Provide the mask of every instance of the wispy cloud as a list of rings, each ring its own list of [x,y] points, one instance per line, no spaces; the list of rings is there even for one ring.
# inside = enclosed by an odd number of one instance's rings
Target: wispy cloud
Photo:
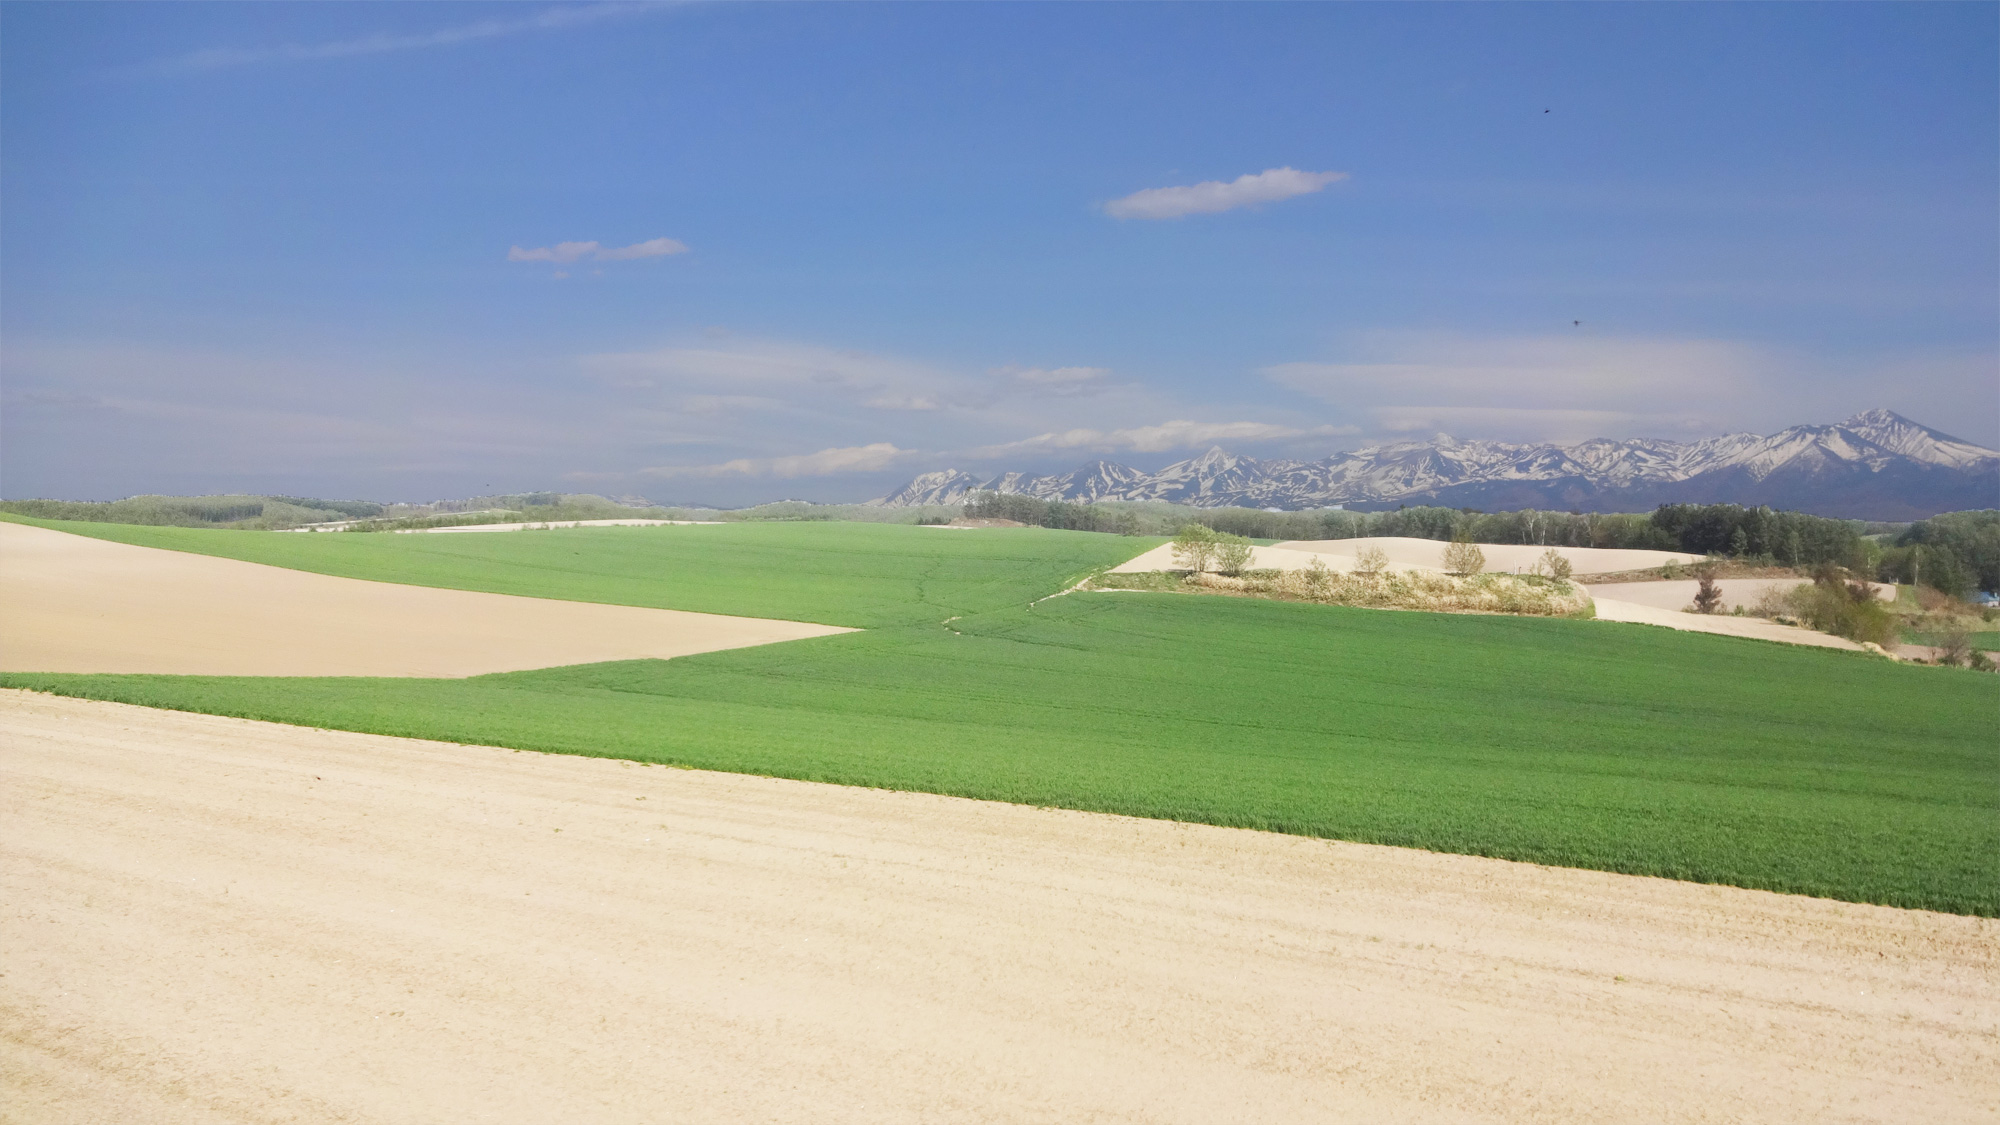
[[[663,466],[642,470],[642,475],[662,478],[685,477],[717,477],[730,475],[790,479],[879,471],[915,454],[914,451],[900,449],[887,441],[862,446],[824,449],[815,453],[771,458],[743,458],[705,466]]]
[[[967,453],[979,458],[1029,453],[1078,452],[1158,452],[1206,446],[1225,441],[1272,441],[1314,436],[1336,436],[1358,432],[1352,427],[1321,426],[1303,427],[1244,421],[1214,423],[1177,420],[1150,426],[1106,430],[1082,428],[1046,433],[1022,440],[984,447]]]
[[[583,357],[585,366],[608,377],[676,391],[715,390],[721,393],[743,394],[746,388],[762,388],[772,392],[831,394],[848,399],[875,399],[878,409],[902,400],[901,409],[925,409],[908,403],[917,398],[936,400],[941,389],[952,382],[948,373],[917,361],[816,344],[725,337],[705,346],[671,347],[647,352],[605,353]]]
[[[1287,363],[1261,369],[1277,384],[1373,419],[1377,432],[1404,433],[1449,429],[1481,437],[1559,440],[1631,434],[1709,431],[1724,425],[1719,419],[1755,408],[1771,386],[1789,382],[1796,363],[1787,357],[1734,341],[1683,338],[1570,336],[1487,337],[1406,333],[1370,333],[1351,342],[1352,361]]]
[[[1083,366],[1065,366],[1055,368],[1023,367],[1004,367],[992,369],[991,374],[1041,386],[1072,387],[1099,381],[1112,374],[1108,368]]]
[[[525,249],[517,245],[510,248],[506,259],[511,262],[543,262],[566,264],[589,258],[598,261],[626,261],[674,255],[688,252],[689,248],[678,240],[661,237],[619,248],[606,248],[596,241],[567,241],[548,247]]]
[[[1349,178],[1345,172],[1305,172],[1285,166],[1239,177],[1233,181],[1207,181],[1191,185],[1145,189],[1105,204],[1105,212],[1114,218],[1157,220],[1180,218],[1193,214],[1217,213],[1255,204],[1275,202],[1320,191],[1330,184]]]
[[[247,48],[227,47],[203,49],[133,67],[123,73],[130,75],[161,75],[202,72],[264,64],[326,60],[446,47],[475,41],[570,28],[646,14],[670,5],[652,0],[637,0],[629,3],[602,3],[553,7],[523,18],[485,20],[417,33],[376,35],[306,44],[282,44]]]

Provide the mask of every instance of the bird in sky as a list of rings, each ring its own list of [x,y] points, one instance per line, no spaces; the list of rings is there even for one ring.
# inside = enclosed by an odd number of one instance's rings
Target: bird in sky
[[[1582,321],[1578,320],[1573,320],[1573,326],[1580,326]]]

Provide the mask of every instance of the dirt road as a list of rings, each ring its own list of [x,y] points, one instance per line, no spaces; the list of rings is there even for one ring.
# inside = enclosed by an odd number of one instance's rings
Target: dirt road
[[[1675,1121],[1982,1121],[2000,1116],[2000,924],[1985,920],[1232,830],[348,734],[0,691],[0,1117],[10,1122]]]

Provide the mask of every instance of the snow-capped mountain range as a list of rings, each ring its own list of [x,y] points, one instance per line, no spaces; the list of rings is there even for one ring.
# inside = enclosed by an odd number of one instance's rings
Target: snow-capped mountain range
[[[1762,504],[1845,518],[1907,521],[1950,510],[2000,507],[2000,454],[1878,409],[1830,425],[1796,426],[1770,436],[1731,434],[1696,442],[1596,439],[1569,446],[1457,440],[1443,434],[1428,442],[1403,442],[1338,453],[1316,461],[1250,459],[1215,449],[1150,474],[1101,459],[1064,474],[1039,476],[1015,472],[985,477],[954,469],[923,474],[875,505],[962,504],[975,490],[1009,492],[1070,501],[1159,500],[1201,507],[1237,506],[1294,510],[1342,505],[1359,508],[1425,504],[1500,510],[1531,508],[1633,512],[1672,502]]]

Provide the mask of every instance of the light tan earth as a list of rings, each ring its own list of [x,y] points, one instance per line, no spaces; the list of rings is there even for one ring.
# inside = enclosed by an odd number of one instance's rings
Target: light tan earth
[[[0,1118],[12,1122],[1712,1122],[1988,1122],[2000,1115],[2000,924],[1989,920],[1209,827],[323,731],[0,692]]]
[[[1680,613],[1679,608],[1691,603],[1697,581],[1625,583],[1584,587],[1596,602],[1596,620],[1657,625],[1674,629],[1859,651],[1862,646],[1843,638],[1760,619]],[[1446,544],[1433,540],[1377,537],[1347,540],[1295,541],[1272,547],[1254,547],[1251,567],[1289,570],[1304,569],[1316,559],[1336,573],[1353,571],[1359,551],[1370,545],[1381,547],[1395,569],[1442,573],[1441,556]],[[1580,573],[1587,567],[1602,573],[1659,566],[1669,559],[1687,560],[1664,552],[1586,548],[1560,548]],[[1489,571],[1527,571],[1547,548],[1480,544]],[[1799,580],[1721,579],[1726,605],[1752,604],[1765,585],[1797,585]],[[1111,570],[1122,573],[1184,569],[1173,557],[1172,544],[1161,545]],[[1894,586],[1877,588],[1893,599]]]
[[[1696,580],[1592,583],[1588,588],[1593,595],[1662,609],[1677,610],[1691,605],[1699,586]],[[1767,590],[1787,590],[1803,585],[1811,585],[1810,581],[1795,578],[1716,579],[1725,610],[1738,606],[1752,608]],[[1897,596],[1897,589],[1893,584],[1870,583],[1877,600],[1893,602]]]
[[[1283,542],[1276,546],[1286,549],[1352,557],[1370,545],[1382,549],[1393,565],[1399,568],[1414,566],[1441,569],[1443,552],[1450,545],[1442,541],[1403,537],[1366,537],[1351,539]],[[1629,549],[1554,547],[1572,566],[1577,574],[1605,573],[1658,567],[1670,562],[1685,564],[1699,559],[1687,553]],[[1526,573],[1552,547],[1533,545],[1482,544],[1478,544],[1485,559],[1485,570]]]
[[[1372,546],[1383,551],[1393,569],[1443,573],[1445,569],[1442,556],[1449,544],[1440,541],[1399,537],[1369,537],[1352,539],[1284,542],[1271,547],[1254,546],[1252,568],[1293,570],[1308,567],[1315,558],[1332,571],[1350,572],[1360,552]],[[1569,560],[1578,575],[1658,567],[1669,561],[1687,563],[1694,557],[1685,553],[1564,547],[1555,549]],[[1478,544],[1485,559],[1485,569],[1494,572],[1528,572],[1549,548],[1541,546]],[[1171,544],[1161,545],[1115,568],[1114,572],[1164,571],[1183,568],[1174,559]]]
[[[623,659],[665,658],[851,631],[826,625],[448,590],[341,578],[188,553],[119,544],[25,525],[0,523],[0,671],[296,676],[461,676]]]
[[[1299,570],[1307,568],[1316,560],[1331,571],[1345,573],[1354,570],[1356,560],[1354,556],[1325,553],[1282,547],[1252,546],[1251,569]],[[1186,565],[1175,558],[1173,544],[1167,543],[1152,549],[1112,569],[1112,573],[1160,572],[1187,569]],[[1395,569],[1443,573],[1439,566],[1407,565]]]
[[[1646,604],[1621,601],[1596,595],[1600,587],[1584,587],[1593,594],[1596,620],[1654,625],[1677,630],[1699,632],[1812,646],[1863,651],[1863,646],[1844,638],[1800,627],[1782,625],[1762,618],[1693,614]]]

